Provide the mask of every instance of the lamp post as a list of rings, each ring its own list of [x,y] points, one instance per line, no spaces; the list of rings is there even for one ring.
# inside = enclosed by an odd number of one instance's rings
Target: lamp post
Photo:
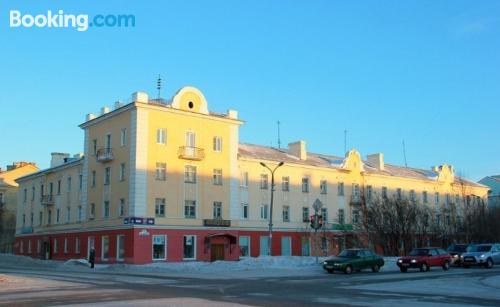
[[[260,162],[261,165],[266,168],[271,172],[271,197],[270,206],[269,227],[269,236],[268,245],[269,255],[272,256],[272,230],[273,222],[272,224],[273,212],[273,204],[274,184],[274,174],[276,170],[284,164],[284,162],[279,162],[279,164],[273,169],[272,169],[262,162]]]

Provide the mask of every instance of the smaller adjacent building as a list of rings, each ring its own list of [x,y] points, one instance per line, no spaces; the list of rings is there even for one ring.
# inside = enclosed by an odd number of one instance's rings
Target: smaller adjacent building
[[[19,185],[15,180],[20,177],[27,175],[39,170],[35,163],[29,162],[15,162],[12,164],[7,166],[6,170],[0,170],[0,253],[12,253],[15,235],[16,221],[17,196]]]
[[[500,175],[492,175],[494,176],[489,176],[485,177],[478,182],[489,187],[490,189],[488,192],[488,202],[489,206],[500,206]]]

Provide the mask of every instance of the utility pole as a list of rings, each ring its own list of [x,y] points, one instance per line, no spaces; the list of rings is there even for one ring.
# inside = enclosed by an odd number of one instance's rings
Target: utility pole
[[[273,169],[272,169],[262,162],[260,162],[261,166],[262,166],[268,169],[271,173],[271,195],[270,206],[269,227],[268,250],[270,256],[272,256],[272,229],[273,225],[272,221],[273,213],[273,204],[274,184],[274,174],[276,170],[284,164],[284,162],[279,162],[279,164]]]

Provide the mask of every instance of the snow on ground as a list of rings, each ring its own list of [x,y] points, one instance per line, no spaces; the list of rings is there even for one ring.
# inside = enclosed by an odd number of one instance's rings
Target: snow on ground
[[[325,273],[322,267],[322,262],[329,257],[318,257],[318,263],[316,263],[316,257],[308,256],[261,256],[257,257],[244,258],[239,261],[227,261],[205,262],[192,261],[186,262],[156,262],[149,264],[142,265],[124,264],[96,264],[95,270],[100,272],[135,273],[147,273],[167,275],[180,277],[215,278],[242,278],[265,277],[304,276],[308,276],[321,275]],[[43,267],[66,271],[89,271],[91,270],[86,259],[73,259],[66,261],[40,260],[29,257],[4,254],[0,254],[0,265],[12,266],[35,267]],[[398,270],[396,263],[397,257],[385,257],[385,264],[380,270],[385,272]]]

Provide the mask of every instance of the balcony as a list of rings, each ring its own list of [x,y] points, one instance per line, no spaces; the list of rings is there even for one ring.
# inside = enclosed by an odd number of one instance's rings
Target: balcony
[[[43,195],[41,199],[42,206],[43,205],[54,205],[55,203],[55,199],[53,195]]]
[[[100,162],[105,163],[113,160],[114,158],[112,150],[112,148],[101,148],[97,150],[96,157],[97,161]]]
[[[357,195],[353,194],[352,196],[351,194],[350,203],[352,205],[361,205],[362,203],[362,199],[360,195]]]
[[[181,146],[178,150],[178,157],[182,159],[193,160],[203,160],[205,156],[204,151],[204,149],[195,147],[185,146]]]

